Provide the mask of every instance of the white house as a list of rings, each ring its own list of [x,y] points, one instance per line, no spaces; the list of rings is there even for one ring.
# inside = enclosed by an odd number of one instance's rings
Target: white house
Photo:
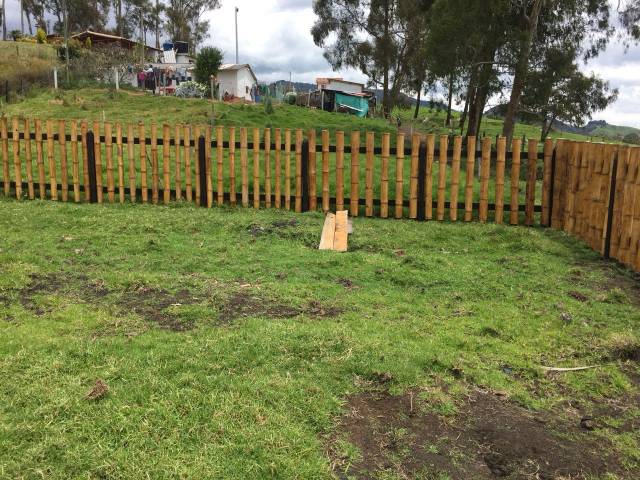
[[[253,88],[257,83],[257,78],[249,64],[225,64],[220,67],[217,77],[219,88],[219,99],[223,99],[225,94],[251,101],[252,99],[251,93]]]
[[[324,90],[342,92],[349,94],[362,94],[364,90],[364,84],[360,83],[343,80],[342,78],[317,78],[316,82],[318,91]]]

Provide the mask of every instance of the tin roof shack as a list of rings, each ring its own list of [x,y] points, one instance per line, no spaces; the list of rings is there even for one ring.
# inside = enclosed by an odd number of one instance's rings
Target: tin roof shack
[[[89,30],[73,35],[71,38],[86,44],[89,39],[92,45],[115,45],[128,50],[140,50],[140,43],[126,38],[103,33],[96,32]],[[145,44],[145,58],[157,61],[162,51],[162,50]]]
[[[340,78],[318,78],[316,82],[318,90],[309,94],[307,105],[316,107],[326,111],[346,113],[353,114],[362,118],[368,116],[370,109],[375,109],[375,93],[364,90],[364,84],[354,82],[346,81]]]
[[[252,89],[257,83],[257,78],[249,64],[225,64],[220,67],[217,77],[218,87],[218,94],[220,100],[231,97],[240,98],[249,101],[253,101],[252,94]]]

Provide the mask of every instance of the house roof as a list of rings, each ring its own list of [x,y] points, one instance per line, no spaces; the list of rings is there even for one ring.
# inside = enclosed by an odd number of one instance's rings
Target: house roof
[[[92,43],[118,43],[121,47],[132,48],[138,47],[139,43],[135,41],[123,37],[87,30],[86,31],[76,34],[70,37],[84,42],[87,38],[91,38]],[[157,51],[161,52],[162,50],[145,44],[145,49]]]
[[[320,77],[316,79],[316,84],[319,85],[328,85],[333,82],[338,82],[346,84],[356,85],[361,87],[364,88],[364,84],[362,83],[345,80],[343,78],[339,77],[329,78]]]
[[[256,76],[251,67],[249,64],[224,64],[220,66],[219,71],[238,71],[244,69],[248,69],[252,76],[255,82],[257,82],[258,81]]]

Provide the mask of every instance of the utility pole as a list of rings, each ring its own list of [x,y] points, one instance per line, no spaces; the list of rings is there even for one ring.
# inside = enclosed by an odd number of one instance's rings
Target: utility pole
[[[238,36],[238,16],[239,8],[235,6],[235,30],[236,50],[236,64],[239,64],[239,57]]]
[[[140,36],[141,58],[141,68],[144,68],[145,43],[144,34],[144,30],[143,11],[141,7],[139,11],[140,15]]]

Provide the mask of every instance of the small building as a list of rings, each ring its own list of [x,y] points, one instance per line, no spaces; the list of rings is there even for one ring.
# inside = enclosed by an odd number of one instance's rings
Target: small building
[[[252,94],[252,89],[257,83],[257,78],[249,64],[225,64],[220,67],[217,77],[219,99],[231,97],[241,98],[249,101],[253,101]]]
[[[316,80],[317,90],[320,91],[324,90],[342,92],[348,94],[363,94],[365,85],[361,83],[347,81],[341,78],[317,78]]]
[[[140,50],[140,43],[123,37],[86,30],[86,31],[73,35],[71,38],[86,44],[89,39],[92,46],[105,45],[114,45],[127,50]],[[145,57],[157,60],[162,52],[162,50],[145,44]]]

